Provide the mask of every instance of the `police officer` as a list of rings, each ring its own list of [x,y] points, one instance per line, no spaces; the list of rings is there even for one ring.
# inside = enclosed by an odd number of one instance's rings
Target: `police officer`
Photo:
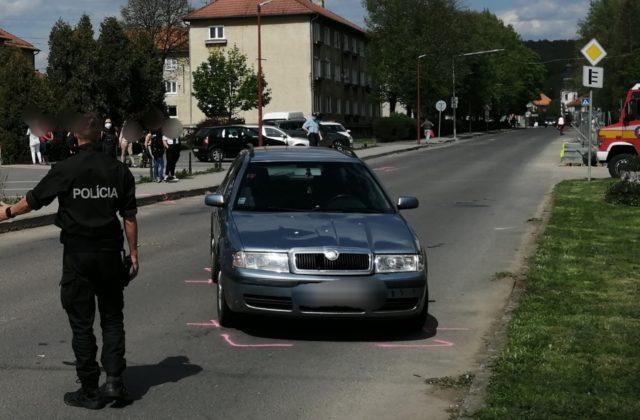
[[[135,179],[125,165],[100,151],[96,144],[100,135],[100,121],[96,114],[86,114],[79,119],[75,131],[78,141],[78,154],[58,163],[48,173],[22,200],[12,206],[0,205],[0,221],[48,206],[57,196],[59,205],[55,223],[61,230],[61,241],[64,246],[61,288],[61,302],[68,315],[73,335],[72,345],[76,360],[76,369],[81,385],[79,390],[64,394],[64,402],[72,406],[96,409],[104,407],[107,401],[126,398],[126,391],[121,376],[126,366],[125,356],[125,339],[123,321],[123,288],[137,273],[139,268],[137,244],[138,227],[136,218]],[[100,368],[96,360],[97,347],[93,329],[97,297],[103,340],[101,363],[107,375],[105,386],[99,388]],[[118,214],[124,219],[124,231],[130,252],[131,268],[127,269],[123,257],[123,234]]]
[[[314,147],[319,145],[321,140],[320,127],[317,119],[319,115],[318,113],[313,113],[311,118],[307,119],[303,125],[302,128],[307,135],[309,141],[309,145]]]

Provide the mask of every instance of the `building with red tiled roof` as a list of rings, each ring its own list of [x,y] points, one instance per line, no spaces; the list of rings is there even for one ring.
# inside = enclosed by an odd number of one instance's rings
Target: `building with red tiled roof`
[[[0,47],[6,46],[20,48],[24,54],[27,59],[32,65],[35,69],[35,56],[40,50],[33,45],[26,41],[0,28]]]
[[[323,7],[321,1],[315,3],[310,0],[273,0],[261,7],[261,40],[262,70],[271,92],[271,102],[264,108],[263,112],[301,111],[306,115],[316,112],[322,113],[325,120],[337,120],[352,128],[364,128],[370,126],[372,119],[380,114],[380,104],[370,96],[370,79],[365,63],[367,37],[365,31],[357,25]],[[217,0],[191,13],[184,19],[189,23],[189,44],[191,67],[195,69],[206,60],[212,50],[236,46],[247,56],[247,63],[257,71],[258,46],[257,7],[262,0]],[[193,102],[190,111],[192,123],[196,123],[205,116]],[[249,123],[258,122],[257,110],[252,110],[239,114]]]

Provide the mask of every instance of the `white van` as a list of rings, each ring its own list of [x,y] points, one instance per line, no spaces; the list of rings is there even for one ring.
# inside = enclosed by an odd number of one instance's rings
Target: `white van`
[[[275,125],[274,123],[277,121],[293,120],[298,119],[305,119],[303,112],[271,112],[263,115],[263,123],[270,125]]]

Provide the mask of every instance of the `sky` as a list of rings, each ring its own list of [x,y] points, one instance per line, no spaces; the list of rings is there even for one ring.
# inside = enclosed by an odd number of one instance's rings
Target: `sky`
[[[72,25],[76,24],[82,14],[90,15],[96,32],[105,16],[119,16],[120,7],[126,4],[128,0],[0,0],[0,28],[22,38],[36,46],[41,51],[36,57],[36,68],[45,71],[48,51],[47,45],[49,33],[55,21],[61,18]],[[536,40],[545,39],[552,40],[576,38],[578,21],[585,18],[589,6],[590,0],[458,0],[462,8],[473,10],[488,10],[503,20],[504,24],[511,24],[524,40]],[[365,27],[366,12],[362,6],[362,0],[325,0],[325,7],[359,25]],[[192,5],[197,8],[209,3],[205,0],[191,0]]]

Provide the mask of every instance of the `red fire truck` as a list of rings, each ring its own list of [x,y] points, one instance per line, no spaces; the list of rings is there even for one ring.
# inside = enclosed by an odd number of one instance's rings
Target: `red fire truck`
[[[620,167],[625,164],[634,156],[640,156],[640,83],[636,83],[628,92],[624,104],[622,108],[619,122],[601,128],[598,133],[598,146],[597,157],[600,162],[606,162],[610,173],[612,177],[616,178],[620,177]]]

